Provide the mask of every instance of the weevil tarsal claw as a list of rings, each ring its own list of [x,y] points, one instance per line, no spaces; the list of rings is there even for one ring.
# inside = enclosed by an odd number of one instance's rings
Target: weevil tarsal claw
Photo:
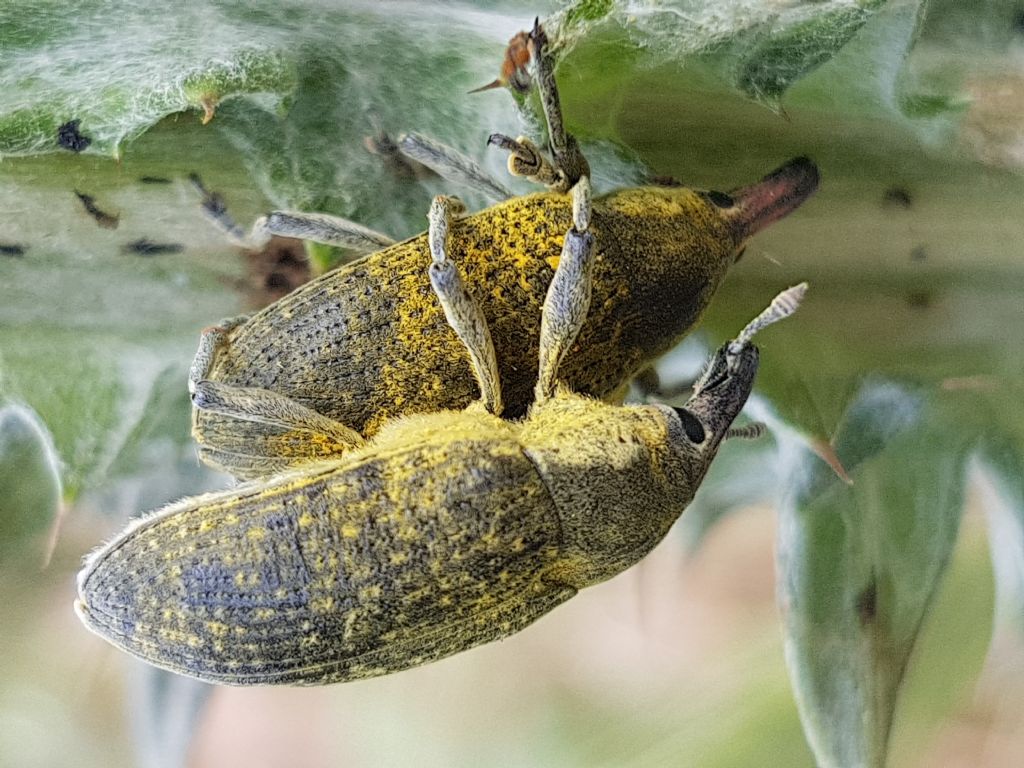
[[[753,337],[764,328],[788,317],[794,313],[800,305],[805,295],[808,285],[805,281],[779,293],[772,301],[768,307],[743,328],[736,338],[727,345],[727,354],[731,362],[750,342]]]

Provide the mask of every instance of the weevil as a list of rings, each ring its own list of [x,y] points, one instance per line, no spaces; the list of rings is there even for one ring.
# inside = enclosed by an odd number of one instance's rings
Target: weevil
[[[573,186],[573,216],[543,305],[533,404],[522,421],[501,419],[500,376],[487,319],[450,258],[453,233],[444,229],[452,203],[444,197],[434,200],[428,281],[480,387],[481,398],[466,408],[397,418],[384,425],[372,440],[344,455],[221,492],[184,500],[140,519],[89,558],[79,576],[76,611],[88,628],[136,657],[176,672],[224,684],[330,684],[386,674],[423,664],[517,632],[586,587],[608,579],[639,561],[657,544],[688,505],[751,390],[759,360],[752,333],[796,309],[804,286],[785,292],[735,339],[715,352],[685,407],[613,405],[573,392],[561,377],[592,302],[597,259],[586,176]]]
[[[362,259],[321,276],[252,316],[223,322],[204,331],[188,380],[193,399],[193,431],[202,460],[244,479],[256,478],[350,450],[398,415],[464,407],[480,393],[457,337],[434,300],[424,267],[429,261],[432,230],[397,244],[389,237],[346,221],[318,214],[274,212],[256,224],[257,232],[305,238],[370,252]],[[754,233],[798,207],[816,188],[819,176],[813,162],[799,157],[754,184],[728,194],[677,187],[643,187],[622,190],[593,199],[589,229],[596,241],[592,308],[574,354],[562,369],[565,382],[575,391],[614,402],[620,400],[632,376],[677,344],[699,319],[725,275]],[[573,211],[567,189],[590,171],[574,137],[564,130],[553,67],[542,27],[536,24],[529,38],[554,160],[527,139],[493,134],[490,143],[509,151],[509,170],[549,186],[549,191],[509,199],[468,217],[453,203],[444,228],[449,232],[451,252],[490,329],[502,384],[500,412],[514,419],[523,415],[532,399],[532,371],[539,347],[541,306],[555,271]],[[498,197],[508,193],[472,161],[419,135],[398,142],[403,153],[445,174]],[[241,231],[220,207],[212,219],[236,241]]]

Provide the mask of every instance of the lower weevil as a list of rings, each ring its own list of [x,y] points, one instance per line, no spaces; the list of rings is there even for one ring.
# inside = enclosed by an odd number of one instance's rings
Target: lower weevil
[[[539,359],[532,407],[521,421],[502,420],[499,373],[486,319],[449,256],[450,235],[444,227],[434,227],[428,278],[449,325],[463,344],[483,397],[465,409],[404,417],[387,422],[372,440],[342,456],[221,492],[183,500],[142,518],[89,557],[79,577],[76,610],[87,627],[128,652],[161,667],[212,682],[231,684],[327,684],[386,674],[429,662],[517,632],[584,588],[610,578],[642,559],[664,536],[689,503],[752,388],[759,358],[749,339],[757,329],[794,311],[804,286],[788,290],[732,342],[717,350],[684,407],[612,405],[572,392],[558,377],[589,310],[595,258],[586,176],[572,188],[573,216],[542,310]],[[442,222],[450,200],[436,199],[431,218]]]

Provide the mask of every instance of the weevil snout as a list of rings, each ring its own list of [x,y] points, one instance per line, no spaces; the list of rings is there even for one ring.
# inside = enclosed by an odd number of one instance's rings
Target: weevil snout
[[[738,244],[743,242],[772,223],[786,216],[798,207],[814,193],[818,186],[820,177],[816,164],[807,157],[798,157],[788,162],[770,173],[757,183],[731,191],[728,195],[721,193],[712,193],[721,196],[716,204],[723,208],[723,213],[733,229]],[[730,201],[732,205],[723,205]]]
[[[683,408],[677,410],[684,429],[691,441],[713,455],[715,450],[742,409],[752,389],[759,362],[758,348],[748,343],[737,351],[730,351],[730,345],[726,344],[719,348],[709,363],[705,372],[695,386],[693,395]]]

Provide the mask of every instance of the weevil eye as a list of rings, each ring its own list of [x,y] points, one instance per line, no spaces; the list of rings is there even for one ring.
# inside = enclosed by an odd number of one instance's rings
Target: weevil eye
[[[698,444],[702,443],[706,437],[705,429],[700,421],[693,413],[686,409],[677,407],[673,409],[677,414],[680,420],[685,433],[691,442]]]
[[[734,198],[727,194],[722,192],[712,190],[702,193],[708,200],[716,206],[722,208],[730,208],[734,206],[735,202]]]

